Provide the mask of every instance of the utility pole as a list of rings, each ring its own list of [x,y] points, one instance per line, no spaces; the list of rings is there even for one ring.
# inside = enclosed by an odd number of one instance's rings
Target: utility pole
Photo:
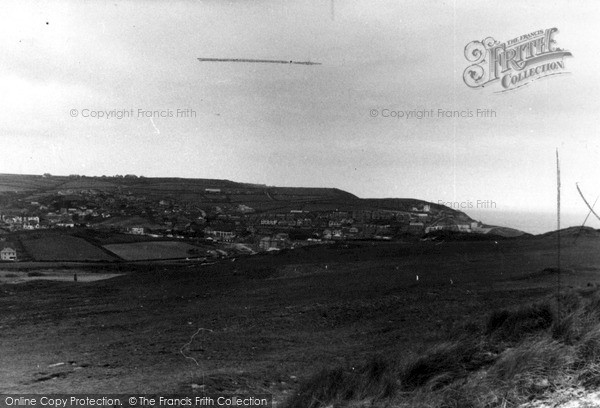
[[[560,216],[560,206],[561,196],[560,189],[561,185],[560,178],[560,169],[559,156],[558,149],[556,149],[556,155],[557,177],[557,303],[558,315],[560,319],[560,302],[561,280],[561,234],[560,227],[561,229]]]

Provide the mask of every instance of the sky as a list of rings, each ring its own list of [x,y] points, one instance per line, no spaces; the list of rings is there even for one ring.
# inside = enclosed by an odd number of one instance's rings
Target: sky
[[[524,213],[533,215],[526,230],[538,232],[555,228],[556,196],[556,148],[561,160],[563,226],[580,224],[588,213],[574,186],[577,181],[591,203],[600,193],[598,117],[600,110],[600,86],[595,29],[600,18],[599,2],[537,1],[374,1],[311,0],[287,1],[115,1],[1,1],[0,6],[0,139],[3,146],[0,173],[112,175],[117,174],[224,179],[281,186],[338,187],[361,197],[407,197],[454,204],[480,220],[521,227]],[[467,87],[462,74],[470,64],[464,55],[467,43],[491,37],[501,42],[555,26],[557,45],[574,55],[564,59],[567,74],[548,77],[511,92],[496,93],[500,86],[478,89]],[[385,111],[437,110],[452,111],[494,110],[495,117],[399,119],[383,116]],[[198,58],[268,59],[317,62],[321,65],[200,62]],[[600,229],[600,221],[590,218],[589,225]],[[129,117],[114,117],[127,110]]]

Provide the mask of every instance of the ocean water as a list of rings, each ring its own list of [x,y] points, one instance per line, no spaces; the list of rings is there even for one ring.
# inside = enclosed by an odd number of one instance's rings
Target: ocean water
[[[486,210],[471,210],[466,213],[473,219],[479,220],[486,224],[494,225],[513,228],[532,234],[540,234],[557,229],[557,220],[556,213],[536,212],[510,211]],[[581,226],[586,218],[587,212],[583,211],[580,213],[561,213],[561,228],[565,228],[573,226]],[[600,229],[600,221],[591,214],[585,225],[593,228]]]

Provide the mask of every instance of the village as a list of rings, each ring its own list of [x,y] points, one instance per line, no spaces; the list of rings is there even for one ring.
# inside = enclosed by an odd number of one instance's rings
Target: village
[[[465,233],[486,233],[490,229],[460,212],[441,206],[421,201],[400,210],[383,209],[373,206],[341,205],[306,203],[287,203],[279,208],[266,208],[258,201],[256,209],[252,205],[258,195],[232,189],[204,188],[202,200],[185,200],[174,197],[163,198],[134,192],[121,188],[111,191],[96,189],[71,189],[36,195],[6,193],[0,196],[0,236],[22,231],[81,228],[122,233],[159,239],[178,240],[232,245],[241,244],[250,251],[276,251],[301,245],[351,240],[380,240],[389,241],[406,237],[420,237],[436,231],[453,231]],[[19,261],[16,246],[2,237],[2,261]]]

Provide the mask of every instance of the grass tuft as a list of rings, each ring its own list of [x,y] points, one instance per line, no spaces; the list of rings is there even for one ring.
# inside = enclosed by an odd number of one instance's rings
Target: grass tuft
[[[450,342],[440,343],[424,354],[407,363],[400,374],[400,382],[404,390],[410,391],[426,385],[431,389],[437,389],[459,378],[464,378],[468,373],[467,367],[474,356],[479,350],[476,344],[469,342],[456,342]]]
[[[578,345],[576,356],[577,357],[578,379],[587,387],[600,387],[600,324],[595,324],[583,337]]]
[[[287,408],[315,408],[331,403],[340,403],[344,401],[369,399],[373,401],[388,399],[394,396],[398,389],[394,364],[379,356],[375,356],[364,366],[357,369],[353,368],[345,368],[325,369],[301,385],[298,391],[287,404]]]
[[[507,349],[488,373],[488,381],[505,385],[514,393],[519,395],[528,394],[535,394],[552,386],[566,374],[574,361],[568,346],[547,337],[541,337],[522,343],[518,347]]]
[[[504,310],[493,312],[488,320],[486,333],[496,341],[501,342],[518,342],[529,336],[534,335],[549,328],[556,319],[555,313],[549,302],[542,303],[524,306],[513,310]]]

